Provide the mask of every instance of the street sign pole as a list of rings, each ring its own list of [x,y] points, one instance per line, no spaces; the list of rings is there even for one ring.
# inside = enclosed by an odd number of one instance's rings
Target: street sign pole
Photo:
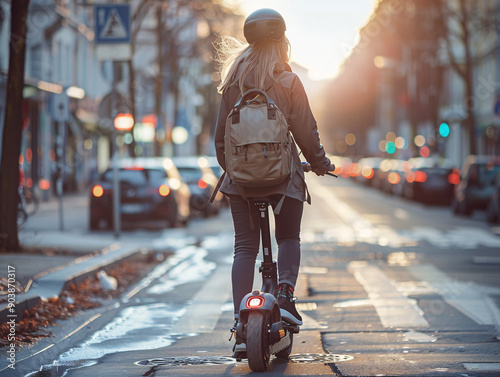
[[[71,120],[71,115],[69,107],[69,99],[65,92],[58,94],[54,94],[51,99],[51,114],[52,118],[56,124],[56,193],[58,200],[59,224],[59,230],[64,231],[63,200],[63,183],[64,173],[65,153],[66,131],[66,123]]]
[[[114,149],[112,158],[113,170],[113,214],[114,234],[115,238],[119,238],[121,230],[120,215],[120,183],[119,179],[118,156],[118,149],[116,141],[117,133],[116,129],[114,127],[112,134],[113,140],[113,147]]]
[[[131,29],[130,8],[130,4],[100,4],[95,6],[94,10],[95,18],[95,41],[98,48],[97,50],[100,60],[122,61],[131,59]],[[120,236],[121,229],[120,216],[120,185],[118,161],[117,130],[113,127],[112,138],[112,145],[114,150],[112,154],[113,176],[113,213],[114,235],[118,239]],[[117,84],[116,72],[115,71],[116,67],[113,63],[113,74],[110,115],[113,121],[118,114]]]
[[[59,225],[59,230],[64,231],[63,201],[63,174],[64,152],[64,145],[65,123],[61,120],[57,125],[58,130],[57,133],[57,154],[56,177],[56,192],[58,199]]]

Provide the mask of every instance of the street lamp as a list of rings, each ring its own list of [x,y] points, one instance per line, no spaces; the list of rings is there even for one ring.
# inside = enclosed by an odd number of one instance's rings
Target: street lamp
[[[112,162],[113,166],[113,214],[114,232],[114,236],[118,238],[120,234],[121,225],[120,222],[120,188],[118,164],[118,149],[116,141],[117,132],[122,131],[131,131],[134,125],[134,119],[132,115],[127,113],[119,113],[114,119],[114,123],[113,142],[114,150]]]

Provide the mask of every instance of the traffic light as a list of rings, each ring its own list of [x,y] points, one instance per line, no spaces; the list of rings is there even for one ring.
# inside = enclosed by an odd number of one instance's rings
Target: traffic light
[[[440,136],[444,137],[448,137],[450,133],[450,129],[449,125],[445,122],[443,122],[439,127],[439,132]]]

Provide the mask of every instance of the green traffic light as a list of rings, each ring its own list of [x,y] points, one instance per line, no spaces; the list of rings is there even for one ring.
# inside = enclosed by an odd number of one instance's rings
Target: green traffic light
[[[396,146],[394,142],[387,142],[385,148],[387,153],[392,154],[396,152]]]
[[[446,123],[442,123],[439,127],[439,133],[442,137],[446,137],[449,136],[450,132],[450,128],[448,124]]]

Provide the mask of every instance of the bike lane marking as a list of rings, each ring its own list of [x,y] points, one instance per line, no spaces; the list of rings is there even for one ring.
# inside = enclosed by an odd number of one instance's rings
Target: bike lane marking
[[[397,289],[397,288],[380,268],[372,264],[364,262],[351,262],[348,266],[348,271],[352,273],[358,282],[361,284],[368,295],[370,304],[373,305],[378,315],[383,326],[387,328],[391,328],[395,327],[402,328],[416,328],[429,327],[429,323],[425,319],[422,311],[418,306],[415,300],[409,298]]]
[[[500,330],[500,310],[492,299],[488,294],[500,294],[500,288],[492,287],[485,287],[474,283],[464,282],[452,279],[432,265],[426,264],[421,265],[407,266],[408,271],[418,279],[427,282],[431,288],[440,293],[444,300],[453,307],[473,320],[480,325],[493,325],[498,330]]]

